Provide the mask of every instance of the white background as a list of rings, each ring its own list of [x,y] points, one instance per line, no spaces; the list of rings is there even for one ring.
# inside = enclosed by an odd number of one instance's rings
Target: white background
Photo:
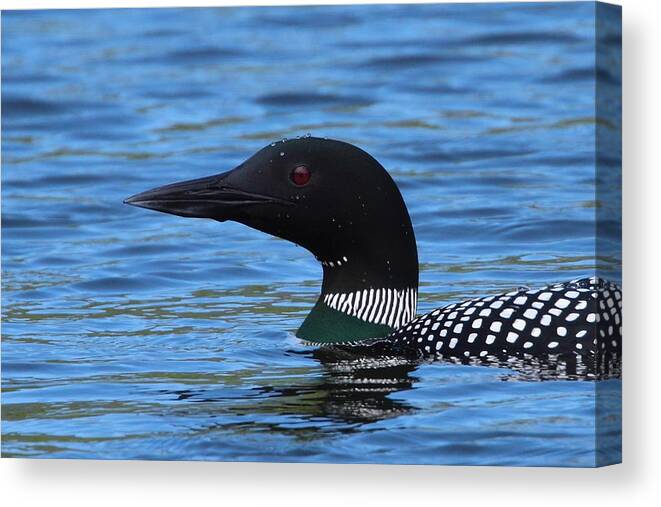
[[[440,505],[483,506],[604,506],[659,505],[661,491],[659,393],[661,369],[661,327],[657,320],[661,314],[661,294],[659,237],[661,149],[660,120],[661,3],[656,0],[623,0],[624,46],[624,287],[625,293],[624,464],[603,469],[526,469],[520,468],[262,464],[170,462],[124,462],[0,459],[0,501],[5,506],[40,505],[148,506],[257,505],[382,505],[415,506]],[[342,2],[267,0],[226,0],[185,2],[181,0],[19,1],[0,0],[1,8],[153,6],[325,3]]]

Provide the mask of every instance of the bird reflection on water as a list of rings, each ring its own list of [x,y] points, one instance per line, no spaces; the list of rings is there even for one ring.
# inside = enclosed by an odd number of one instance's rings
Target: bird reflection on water
[[[417,366],[416,362],[400,358],[378,358],[360,357],[348,358],[327,349],[319,349],[312,351],[288,351],[292,354],[307,356],[318,362],[323,368],[322,373],[312,378],[307,377],[298,384],[294,378],[289,385],[263,385],[253,388],[250,393],[240,398],[233,399],[236,403],[222,409],[236,415],[259,413],[263,414],[294,415],[310,421],[326,419],[347,424],[368,423],[412,413],[415,409],[410,403],[398,400],[390,395],[412,389],[418,379],[412,374]],[[207,389],[161,390],[162,395],[175,396],[177,400],[198,403],[226,403],[229,398],[224,389]]]
[[[384,348],[361,347],[359,351],[355,347],[330,346],[308,351],[288,351],[288,353],[305,356],[316,361],[322,368],[322,373],[297,383],[294,378],[289,385],[263,385],[253,388],[251,393],[225,406],[223,410],[238,416],[256,413],[303,418],[308,422],[294,426],[305,426],[312,422],[315,426],[325,420],[343,424],[346,432],[355,426],[412,414],[418,410],[415,405],[401,399],[396,395],[415,388],[420,379],[415,373],[420,366],[434,362],[449,365],[483,366],[493,369],[494,379],[504,382],[533,382],[562,380],[583,381],[618,379],[621,373],[620,357],[604,356],[598,374],[594,374],[594,365],[590,368],[570,356],[559,358],[555,356],[546,361],[538,357],[518,358],[510,356],[480,358],[444,358],[432,357],[413,359],[400,356],[388,356]],[[161,393],[176,396],[177,400],[198,403],[226,403],[229,399],[222,389],[206,389],[201,390],[189,389]],[[253,431],[261,424],[270,429],[282,431],[291,428],[289,424],[269,423],[248,423],[239,420],[228,424],[233,427],[249,424]],[[323,424],[318,428],[323,431]]]

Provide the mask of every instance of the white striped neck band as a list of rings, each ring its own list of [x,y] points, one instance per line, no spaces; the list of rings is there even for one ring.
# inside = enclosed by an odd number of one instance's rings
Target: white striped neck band
[[[370,323],[381,324],[397,329],[412,320],[416,316],[417,300],[417,288],[397,289],[385,288],[375,289],[371,288],[348,293],[325,293],[322,297],[323,302],[331,308]]]

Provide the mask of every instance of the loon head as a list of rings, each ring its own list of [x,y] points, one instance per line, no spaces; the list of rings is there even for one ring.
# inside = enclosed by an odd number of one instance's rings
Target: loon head
[[[271,143],[231,171],[202,178],[170,184],[140,193],[125,200],[127,204],[186,217],[208,218],[220,221],[232,220],[297,244],[311,252],[322,264],[324,273],[321,296],[297,333],[300,338],[319,343],[336,343],[382,337],[414,318],[417,298],[418,263],[415,239],[409,215],[399,190],[387,171],[369,154],[353,145],[340,141],[311,137],[305,137]]]

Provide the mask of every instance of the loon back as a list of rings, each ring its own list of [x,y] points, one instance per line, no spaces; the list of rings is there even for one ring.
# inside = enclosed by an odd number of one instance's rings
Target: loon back
[[[615,284],[596,277],[591,277],[550,285],[540,289],[521,288],[507,293],[477,298],[449,305],[420,316],[383,339],[370,343],[369,350],[355,344],[343,350],[353,353],[400,356],[416,359],[437,358],[471,364],[485,364],[503,366],[540,378],[606,378],[619,376],[622,347],[622,296],[620,288]]]
[[[366,152],[347,143],[333,140],[307,137],[271,143],[234,169],[224,173],[156,188],[130,197],[125,203],[185,217],[211,218],[220,221],[232,220],[295,243],[309,250],[323,266],[323,280],[320,297],[296,334],[308,342],[320,344],[351,344],[353,352],[370,350],[418,357],[431,354],[462,359],[494,357],[534,357],[553,355],[590,356],[592,364],[599,353],[619,354],[621,347],[621,291],[614,285],[595,278],[562,283],[538,290],[527,290],[476,299],[448,306],[416,318],[418,279],[418,261],[415,237],[408,212],[397,186],[384,168]]]

